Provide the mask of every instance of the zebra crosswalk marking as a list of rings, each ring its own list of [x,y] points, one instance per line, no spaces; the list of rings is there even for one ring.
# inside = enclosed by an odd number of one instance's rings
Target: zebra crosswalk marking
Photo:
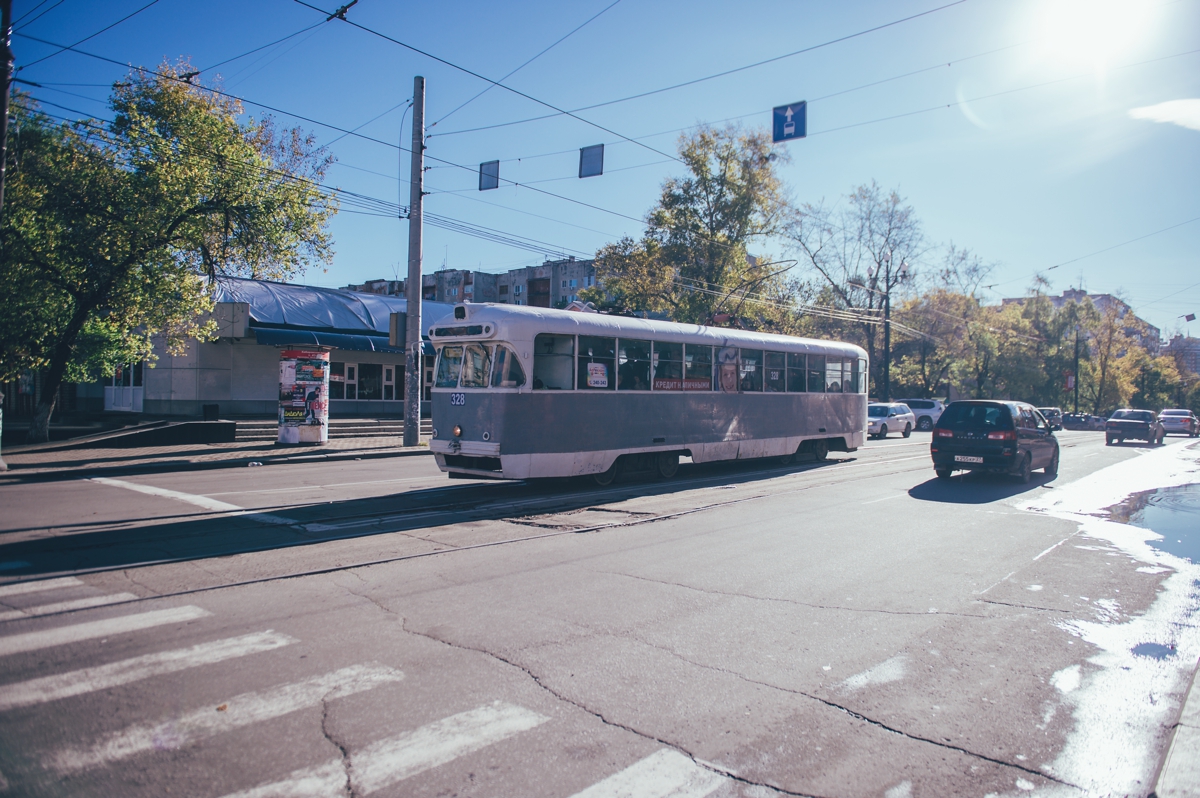
[[[355,665],[295,683],[280,685],[263,691],[244,693],[221,703],[225,710],[217,712],[212,705],[195,710],[169,722],[137,725],[109,736],[86,748],[64,750],[49,759],[47,765],[61,771],[74,771],[109,763],[156,749],[177,749],[195,741],[211,737],[226,731],[283,716],[332,699],[348,696],[403,679],[403,672],[375,663]]]
[[[703,798],[719,788],[727,779],[700,766],[683,754],[671,749],[662,749],[648,757],[576,794],[571,798]]]
[[[57,700],[123,685],[149,678],[262,652],[271,651],[299,641],[286,635],[269,630],[200,644],[186,648],[154,653],[107,664],[0,686],[0,711]]]
[[[139,597],[129,593],[115,593],[117,594],[104,595],[28,607],[15,610],[0,612],[0,622],[88,608],[135,600]]]
[[[519,706],[497,702],[491,705],[460,713],[424,726],[410,733],[376,742],[350,754],[349,777],[355,794],[366,795],[537,726],[549,719]],[[342,760],[336,759],[315,766],[294,771],[285,779],[226,796],[232,798],[312,798],[346,794],[347,772]]]
[[[207,611],[191,605],[181,607],[158,610],[7,636],[0,637],[0,656],[18,654],[86,640],[131,632],[168,624],[181,623],[212,615]]]
[[[52,579],[14,583],[0,586],[0,598],[16,595],[20,595],[35,592],[79,586],[85,584],[80,580],[74,577],[62,577]]]

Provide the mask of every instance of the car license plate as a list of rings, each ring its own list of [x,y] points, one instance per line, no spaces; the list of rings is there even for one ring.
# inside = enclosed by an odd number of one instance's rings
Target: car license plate
[[[955,455],[954,460],[957,462],[983,464],[983,457],[979,456]]]

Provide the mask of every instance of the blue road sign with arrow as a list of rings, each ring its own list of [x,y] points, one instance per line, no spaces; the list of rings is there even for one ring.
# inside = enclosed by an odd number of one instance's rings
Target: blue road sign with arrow
[[[793,139],[804,138],[806,134],[806,100],[773,108],[773,141],[777,143]]]

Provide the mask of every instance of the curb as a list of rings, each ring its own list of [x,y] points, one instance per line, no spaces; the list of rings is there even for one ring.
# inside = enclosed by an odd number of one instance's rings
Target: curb
[[[141,465],[123,465],[56,469],[52,467],[43,468],[15,469],[10,465],[8,472],[0,472],[0,484],[19,482],[53,481],[65,478],[85,478],[89,476],[131,474],[151,472],[178,472],[211,470],[225,468],[249,467],[253,462],[263,466],[318,462],[376,459],[431,455],[431,451],[424,447],[419,450],[401,450],[381,452],[357,451],[353,450],[326,454],[275,456],[264,458],[244,457],[230,460],[149,463]]]
[[[1189,682],[1189,686],[1174,723],[1168,743],[1163,753],[1153,782],[1154,788],[1149,794],[1149,798],[1185,798],[1189,796],[1200,796],[1200,729],[1183,723],[1183,719],[1188,715],[1188,706],[1192,704],[1192,714],[1200,716],[1200,694],[1195,691],[1197,673],[1200,669],[1199,660]],[[1182,740],[1181,730],[1186,730]]]

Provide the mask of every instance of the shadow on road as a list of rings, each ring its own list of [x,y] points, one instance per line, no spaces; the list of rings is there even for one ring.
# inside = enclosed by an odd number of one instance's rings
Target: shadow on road
[[[775,460],[681,466],[678,479],[662,482],[626,482],[602,489],[584,479],[531,481],[454,483],[387,496],[254,509],[240,514],[218,513],[154,519],[130,519],[86,529],[60,527],[60,533],[0,544],[0,573],[6,576],[29,577],[72,571],[106,570],[168,562],[177,562],[288,548],[332,541],[428,529],[466,522],[518,519],[525,523],[532,516],[564,513],[635,497],[665,495],[712,486],[753,483],[790,473],[822,468],[837,461],[780,466]],[[514,529],[514,538],[549,531],[545,526]],[[25,531],[11,529],[0,531],[0,538]],[[720,502],[725,494],[713,494],[712,503]]]
[[[1051,483],[1055,478],[1047,476],[1039,471],[1034,473],[1029,483],[1023,484],[1011,476],[978,472],[959,472],[949,480],[932,478],[909,489],[908,493],[912,498],[924,501],[964,504],[985,504],[1003,500],[1033,490]]]

